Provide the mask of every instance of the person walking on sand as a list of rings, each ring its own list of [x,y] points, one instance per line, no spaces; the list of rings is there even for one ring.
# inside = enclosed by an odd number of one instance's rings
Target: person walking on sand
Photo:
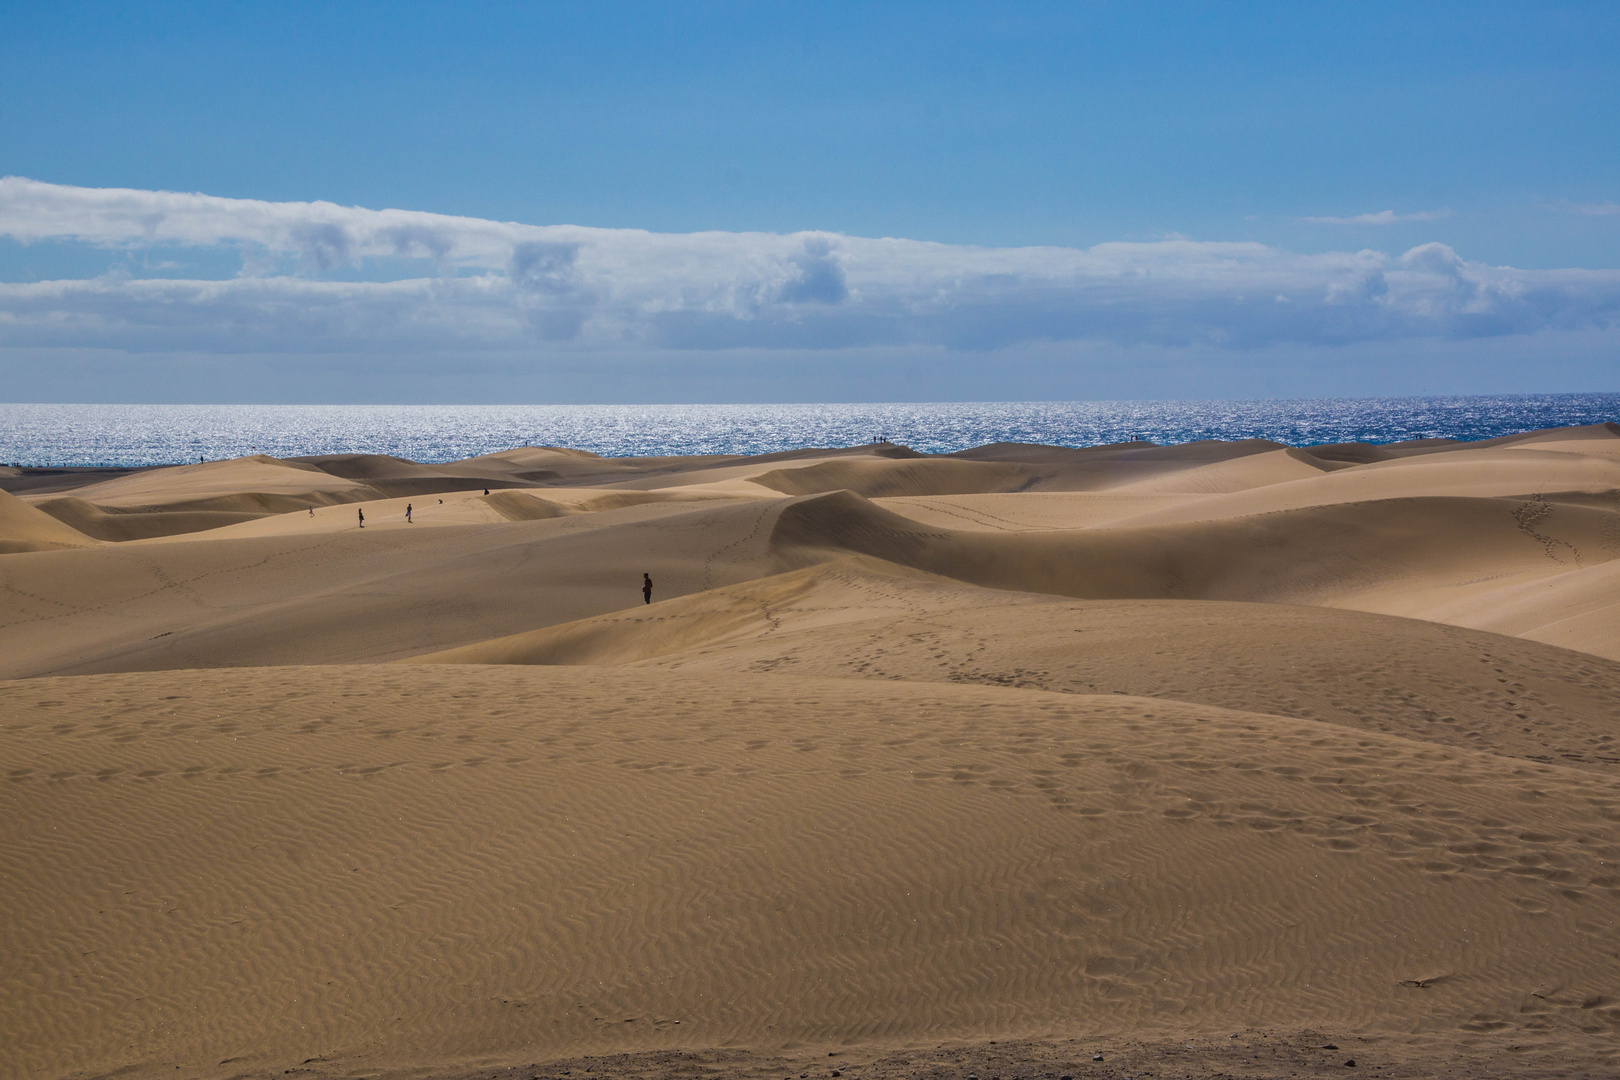
[[[649,574],[644,572],[642,590],[645,604],[650,604],[650,600],[653,588],[653,584]]]
[[[405,512],[405,517],[408,523],[412,523],[412,505],[408,503]]]
[[[359,524],[359,528],[364,529],[364,515],[363,508],[357,508]]]

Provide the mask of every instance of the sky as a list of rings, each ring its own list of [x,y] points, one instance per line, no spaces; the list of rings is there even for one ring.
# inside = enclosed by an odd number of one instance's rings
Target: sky
[[[550,4],[0,5],[0,401],[429,402],[845,401],[1214,398],[1620,390],[1620,7],[1609,3]]]

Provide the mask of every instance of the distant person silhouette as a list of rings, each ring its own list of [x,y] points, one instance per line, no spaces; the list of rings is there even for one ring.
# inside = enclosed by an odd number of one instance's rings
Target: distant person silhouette
[[[364,529],[364,515],[363,508],[357,508],[359,523],[359,528]]]
[[[645,604],[650,604],[650,600],[653,588],[653,584],[649,574],[644,572],[642,590]]]
[[[314,513],[313,506],[310,506],[308,509],[309,516],[313,517]]]
[[[485,488],[483,492],[484,496],[488,496],[490,493],[489,489]]]
[[[412,523],[412,505],[408,504],[405,511],[405,517],[408,523]]]

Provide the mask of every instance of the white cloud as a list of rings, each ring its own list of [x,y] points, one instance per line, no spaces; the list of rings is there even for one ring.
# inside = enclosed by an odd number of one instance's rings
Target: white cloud
[[[124,275],[0,285],[0,347],[52,347],[212,353],[379,353],[486,350],[640,353],[741,348],[796,350],[920,346],[980,351],[1041,341],[1239,348],[1492,336],[1555,329],[1608,328],[1620,321],[1620,270],[1517,270],[1467,261],[1442,244],[1423,245],[1397,257],[1371,250],[1302,255],[1259,244],[1169,240],[1073,248],[979,248],[821,233],[653,233],[637,230],[527,225],[399,210],[371,210],[324,203],[273,203],[161,192],[73,188],[11,178],[0,180],[0,233],[20,241],[87,244],[113,248],[243,246],[242,275],[228,280],[155,279]],[[420,277],[386,282],[329,280],[331,272],[376,257],[421,259]],[[290,256],[302,269],[296,274],[268,272]]]
[[[1620,203],[1607,202],[1605,203],[1581,204],[1569,204],[1569,209],[1579,214],[1587,216],[1611,216],[1620,215]]]
[[[1344,217],[1324,216],[1305,217],[1301,220],[1311,223],[1339,225],[1389,225],[1404,222],[1413,222],[1437,220],[1449,217],[1452,212],[1448,209],[1398,214],[1392,210],[1385,210]]]

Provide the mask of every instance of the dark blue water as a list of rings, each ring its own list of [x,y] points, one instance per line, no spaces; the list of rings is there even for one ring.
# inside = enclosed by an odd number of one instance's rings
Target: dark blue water
[[[264,406],[0,404],[0,462],[29,465],[148,465],[264,453],[278,457],[347,452],[386,453],[422,462],[443,462],[525,445],[562,445],[607,455],[742,454],[865,443],[877,434],[924,452],[950,452],[1000,440],[1085,447],[1142,437],[1162,445],[1205,439],[1263,438],[1294,446],[1350,441],[1381,443],[1423,438],[1480,439],[1544,428],[1620,420],[1620,394],[1584,394],[1243,401],[591,406]]]

